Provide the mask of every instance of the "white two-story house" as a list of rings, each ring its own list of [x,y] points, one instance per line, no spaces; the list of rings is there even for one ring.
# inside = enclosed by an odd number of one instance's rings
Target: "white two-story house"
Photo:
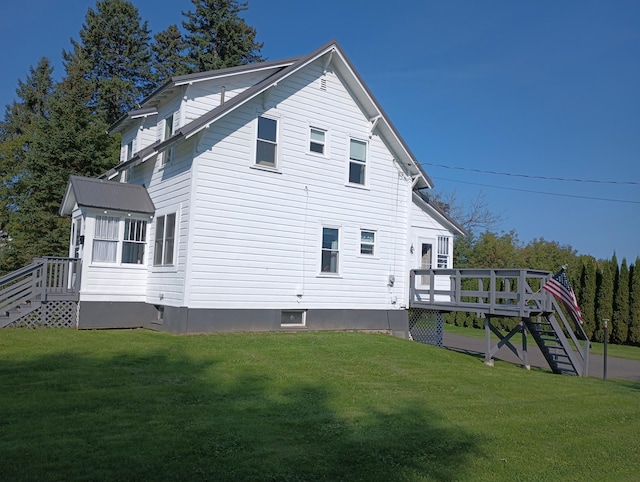
[[[252,331],[344,329],[383,330],[406,337],[410,270],[414,268],[452,268],[453,237],[463,230],[419,193],[433,184],[338,44],[332,41],[305,56],[171,78],[110,129],[123,137],[120,163],[99,179],[71,177],[60,212],[73,218],[69,255],[82,258],[78,327],[83,328],[145,327],[177,333],[224,331]]]

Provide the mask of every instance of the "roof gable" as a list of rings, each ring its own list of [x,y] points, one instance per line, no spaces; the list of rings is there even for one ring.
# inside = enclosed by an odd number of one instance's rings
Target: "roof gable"
[[[330,68],[337,72],[345,83],[351,94],[369,118],[373,130],[377,132],[388,147],[397,157],[396,159],[412,177],[416,188],[432,188],[433,183],[426,173],[397,130],[351,63],[337,41],[333,40],[304,56],[277,61],[254,64],[184,76],[174,77],[145,100],[145,104],[153,105],[153,98],[159,98],[175,87],[193,82],[208,80],[217,77],[268,69],[273,69],[273,73],[223,104],[216,107],[205,114],[181,127],[171,138],[151,146],[152,152],[141,155],[121,164],[104,175],[108,177],[116,174],[118,170],[127,165],[138,163],[184,139],[188,139],[261,94],[276,86],[280,82],[316,60],[324,58],[324,69]]]
[[[75,205],[103,209],[140,213],[154,215],[155,207],[146,189],[142,186],[71,175],[60,210],[60,215],[70,215]]]

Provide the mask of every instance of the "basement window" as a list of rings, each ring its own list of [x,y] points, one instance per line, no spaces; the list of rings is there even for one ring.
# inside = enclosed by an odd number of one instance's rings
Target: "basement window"
[[[301,327],[306,325],[306,310],[281,310],[281,326],[286,327]]]

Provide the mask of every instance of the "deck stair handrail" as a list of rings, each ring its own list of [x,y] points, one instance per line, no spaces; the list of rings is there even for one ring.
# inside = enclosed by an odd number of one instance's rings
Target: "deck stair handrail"
[[[550,293],[540,289],[554,274],[548,271],[516,269],[433,269],[429,270],[417,269],[410,272],[410,308],[424,308],[443,312],[460,311],[476,313],[485,317],[491,327],[490,317],[520,317],[538,345],[554,373],[568,373],[586,376],[588,371],[589,340],[582,326],[575,318],[571,312],[566,316],[560,305]],[[508,341],[512,334],[508,334],[501,343]],[[418,279],[423,279],[421,286],[415,285]]]
[[[80,281],[80,260],[76,258],[46,257],[34,259],[31,264],[0,277],[0,328],[8,325],[35,310],[45,301],[54,300],[78,300]]]

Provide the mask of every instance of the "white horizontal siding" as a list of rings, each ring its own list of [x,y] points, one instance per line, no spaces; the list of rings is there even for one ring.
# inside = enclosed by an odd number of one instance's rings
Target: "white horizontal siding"
[[[264,111],[261,97],[247,104],[205,132],[199,148],[202,153],[197,163],[197,199],[192,209],[193,223],[191,230],[192,253],[189,306],[197,308],[299,308],[388,309],[402,305],[408,275],[405,271],[403,257],[406,246],[408,217],[406,204],[409,181],[399,176],[391,155],[377,136],[370,137],[370,124],[336,76],[327,73],[327,92],[319,90],[320,65],[315,65],[279,84],[267,100],[267,113],[279,118],[279,173],[252,169],[255,143],[255,117]],[[322,225],[338,226],[341,230],[340,271],[338,278],[322,276],[319,269]],[[346,186],[349,137],[368,140],[367,190]],[[307,153],[309,125],[327,129],[327,157]],[[359,256],[360,228],[376,230],[376,257]],[[395,275],[396,283],[392,289],[388,285],[389,275]],[[397,297],[397,303],[391,304],[392,295]]]

